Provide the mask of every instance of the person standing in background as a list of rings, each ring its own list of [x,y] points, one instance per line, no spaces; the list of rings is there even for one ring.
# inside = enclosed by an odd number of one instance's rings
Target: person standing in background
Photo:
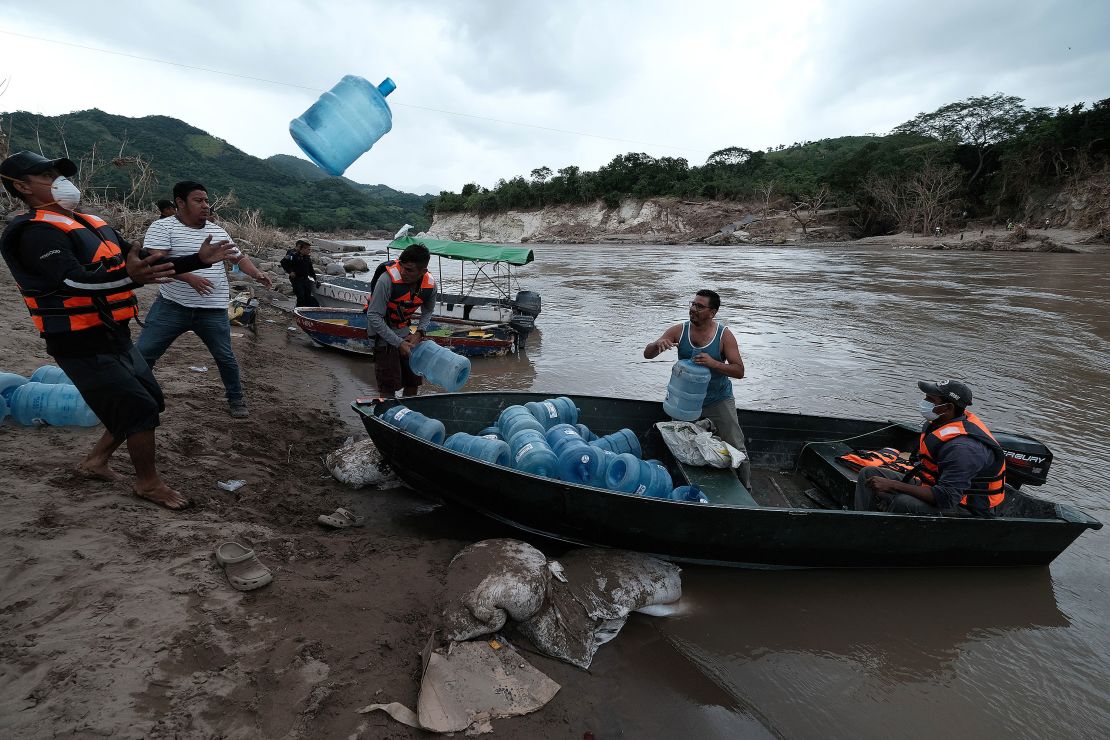
[[[316,307],[320,305],[313,292],[313,287],[319,285],[319,281],[315,272],[311,257],[311,242],[307,239],[302,238],[297,240],[293,249],[288,251],[285,257],[280,261],[280,265],[289,278],[295,294],[297,307]]]

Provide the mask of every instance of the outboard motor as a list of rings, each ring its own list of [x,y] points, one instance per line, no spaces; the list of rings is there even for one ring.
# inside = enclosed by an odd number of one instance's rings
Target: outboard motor
[[[1005,453],[1006,471],[1006,483],[1018,489],[1024,482],[1033,485],[1043,485],[1046,481],[1053,456],[1050,450],[1042,443],[1030,437],[1020,435],[994,432],[994,436]]]
[[[518,312],[535,318],[540,314],[541,308],[541,301],[540,296],[537,292],[524,290],[518,292],[513,303],[514,309],[514,313]]]
[[[509,321],[509,326],[518,334],[518,348],[523,349],[528,336],[535,328],[535,316],[518,313],[513,313]]]

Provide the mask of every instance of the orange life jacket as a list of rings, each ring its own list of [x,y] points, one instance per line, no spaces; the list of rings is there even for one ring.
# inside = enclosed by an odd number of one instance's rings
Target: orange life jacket
[[[995,460],[989,468],[972,479],[970,488],[965,492],[960,501],[960,505],[966,505],[969,496],[986,496],[989,508],[993,508],[1002,503],[1005,497],[1005,455],[1001,447],[987,428],[972,412],[965,411],[962,416],[931,430],[927,428],[920,436],[918,452],[919,466],[918,474],[924,485],[931,486],[938,481],[939,469],[936,463],[941,447],[948,442],[962,436],[970,436],[994,450]]]
[[[60,230],[68,236],[77,261],[90,269],[105,269],[109,275],[117,277],[120,286],[132,284],[126,272],[125,259],[117,242],[118,235],[106,222],[96,216],[75,213],[73,218],[52,211],[36,209],[13,219],[4,233],[0,249],[13,274],[36,327],[43,334],[79,331],[130,319],[137,316],[137,299],[130,288],[115,293],[95,296],[77,295],[64,284],[46,284],[42,277],[24,269],[18,256],[19,232],[29,224],[47,224]]]
[[[379,276],[381,270],[388,274],[392,283],[385,316],[387,323],[391,328],[398,329],[408,326],[414,313],[426,302],[434,298],[436,283],[430,272],[425,273],[417,290],[413,292],[410,285],[402,280],[399,259],[381,264],[375,274]],[[364,303],[364,310],[369,308],[369,298]]]
[[[914,471],[914,466],[900,459],[900,451],[887,447],[877,451],[863,450],[857,450],[851,453],[839,456],[835,459],[856,471],[866,467],[885,467],[903,473],[908,473]]]

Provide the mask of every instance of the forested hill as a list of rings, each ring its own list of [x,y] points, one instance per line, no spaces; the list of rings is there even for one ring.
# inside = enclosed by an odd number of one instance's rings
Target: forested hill
[[[482,214],[602,201],[614,209],[626,198],[672,197],[703,200],[728,200],[759,204],[761,210],[816,211],[833,204],[854,209],[852,229],[858,237],[898,229],[926,232],[970,219],[1023,220],[1037,216],[1046,199],[1061,193],[1084,208],[1088,227],[1110,225],[1110,194],[1110,99],[1055,109],[1027,107],[1022,99],[1000,93],[964,99],[921,114],[895,128],[889,135],[852,136],[775,146],[762,151],[735,146],[716,151],[700,166],[684,159],[633,153],[619,155],[593,172],[569,165],[553,171],[546,165],[487,187],[467,183],[459,193],[443,192],[428,206],[439,214],[462,212]]]
[[[143,206],[169,196],[173,183],[187,179],[202,181],[213,195],[224,196],[233,192],[237,202],[224,207],[228,209],[258,209],[269,224],[320,231],[384,229],[394,231],[406,222],[423,229],[430,223],[423,206],[431,197],[403,193],[382,185],[365,185],[345,178],[332,177],[307,160],[279,154],[264,160],[244,153],[228,143],[182,121],[161,115],[130,119],[94,109],[51,117],[22,112],[0,114],[0,131],[9,136],[8,151],[28,149],[82,161],[82,187],[109,200],[126,200],[130,206]]]

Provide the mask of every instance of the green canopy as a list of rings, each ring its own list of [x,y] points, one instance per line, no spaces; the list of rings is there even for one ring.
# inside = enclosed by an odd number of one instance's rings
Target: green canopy
[[[453,259],[477,262],[505,262],[517,266],[527,264],[535,260],[532,249],[521,247],[506,247],[481,243],[449,241],[425,238],[417,239],[406,236],[394,240],[388,245],[389,249],[403,250],[407,246],[417,243],[424,244],[432,255]]]

